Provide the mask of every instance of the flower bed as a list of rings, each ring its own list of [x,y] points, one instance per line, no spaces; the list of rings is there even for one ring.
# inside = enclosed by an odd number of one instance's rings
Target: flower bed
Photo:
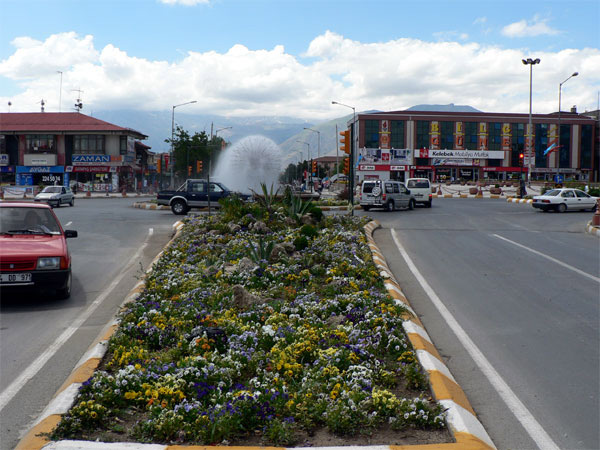
[[[120,314],[120,327],[109,343],[109,349],[100,369],[84,384],[72,409],[66,414],[54,432],[53,439],[84,439],[195,444],[244,443],[244,439],[259,437],[260,443],[291,446],[305,437],[324,430],[339,436],[376,435],[379,430],[442,430],[434,440],[448,440],[442,406],[430,401],[428,385],[402,328],[403,315],[408,313],[388,295],[371,257],[362,228],[367,219],[343,216],[322,216],[321,212],[289,197],[280,205],[268,202],[245,205],[233,198],[224,202],[219,216],[190,218],[173,244],[165,251],[146,280],[145,289],[136,301],[127,304]]]

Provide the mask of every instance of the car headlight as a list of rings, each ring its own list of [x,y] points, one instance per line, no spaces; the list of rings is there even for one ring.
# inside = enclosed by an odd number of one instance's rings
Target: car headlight
[[[61,258],[59,257],[40,257],[39,259],[38,257],[37,268],[39,270],[56,270],[60,268],[60,262]]]

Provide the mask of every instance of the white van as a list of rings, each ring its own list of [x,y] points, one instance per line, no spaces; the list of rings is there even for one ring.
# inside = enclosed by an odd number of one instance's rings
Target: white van
[[[428,178],[410,178],[406,180],[406,185],[413,195],[417,203],[421,203],[428,207],[432,207],[432,189],[430,181]]]
[[[408,190],[404,184],[400,182],[391,180],[384,181],[380,180],[364,180],[360,188],[360,204],[363,210],[367,211],[371,208],[384,208],[388,211],[393,211],[397,208],[407,208],[413,210],[416,202],[410,190]]]

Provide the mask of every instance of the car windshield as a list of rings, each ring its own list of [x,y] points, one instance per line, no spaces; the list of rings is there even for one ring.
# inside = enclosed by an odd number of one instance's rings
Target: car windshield
[[[543,195],[548,196],[556,196],[560,195],[561,191],[560,190],[552,189],[554,190],[550,190],[544,193]]]
[[[41,208],[5,206],[0,209],[2,218],[0,221],[0,234],[61,234],[61,229],[55,217],[49,209]]]
[[[59,186],[46,186],[42,191],[42,193],[61,193],[61,187]]]
[[[409,180],[407,184],[408,189],[409,188],[429,188],[429,182],[425,180]]]

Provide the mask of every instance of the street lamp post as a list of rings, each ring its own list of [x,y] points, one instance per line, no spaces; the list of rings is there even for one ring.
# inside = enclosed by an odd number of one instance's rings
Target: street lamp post
[[[351,215],[354,215],[354,164],[355,144],[357,135],[356,124],[356,116],[355,107],[344,104],[336,101],[332,101],[332,104],[336,104],[350,108],[353,110],[352,137],[351,147],[350,152],[350,162],[349,185],[349,189],[351,209]],[[337,135],[336,138],[337,141]]]
[[[320,157],[320,140],[321,142],[320,135],[320,131],[310,128],[304,127],[304,129],[310,131],[314,132],[318,134],[318,144],[317,163],[317,177],[319,177],[318,164],[318,160]]]
[[[208,196],[207,194],[208,202],[208,214],[210,217],[211,213],[211,204],[210,195],[211,191],[210,178],[212,163],[211,165],[212,159],[212,141],[209,147],[209,156],[208,167],[207,182]],[[215,131],[214,136],[216,137],[218,136],[218,132],[223,130],[230,129],[233,127],[231,126],[227,127],[224,127],[220,128]],[[212,140],[212,132],[211,134],[211,142]]]
[[[312,180],[312,171],[311,173],[312,168],[311,165],[312,161],[310,151],[310,144],[306,142],[298,140],[295,142],[301,143],[307,145],[307,159],[309,167],[307,169],[307,173],[311,174],[310,177],[311,182]],[[309,180],[308,182],[309,178],[307,175],[306,183],[308,189]],[[310,183],[311,187],[311,193],[312,191],[312,182]]]
[[[562,85],[567,81],[573,77],[578,76],[578,72],[574,72],[573,74],[569,76],[569,77],[559,84],[559,93],[558,116],[558,145],[557,143],[558,150],[558,154],[556,164],[557,162],[557,174],[556,181],[558,184],[559,178],[560,157],[561,143],[560,141],[561,137],[561,95]]]
[[[172,106],[172,122],[171,145],[171,150],[170,161],[171,167],[170,174],[171,182],[170,180],[172,190],[174,187],[174,175],[173,166],[174,158],[173,160],[174,154],[174,116],[175,108],[181,106],[189,104],[196,103],[197,101],[195,100],[184,103]]]
[[[530,76],[529,109],[529,134],[527,156],[528,154],[528,181],[531,182],[532,162],[532,142],[533,138],[532,115],[532,68],[534,64],[539,64],[541,60],[539,58],[533,59],[529,58],[527,59],[523,59],[522,61],[524,65],[530,65]],[[522,183],[522,176],[521,181]]]

